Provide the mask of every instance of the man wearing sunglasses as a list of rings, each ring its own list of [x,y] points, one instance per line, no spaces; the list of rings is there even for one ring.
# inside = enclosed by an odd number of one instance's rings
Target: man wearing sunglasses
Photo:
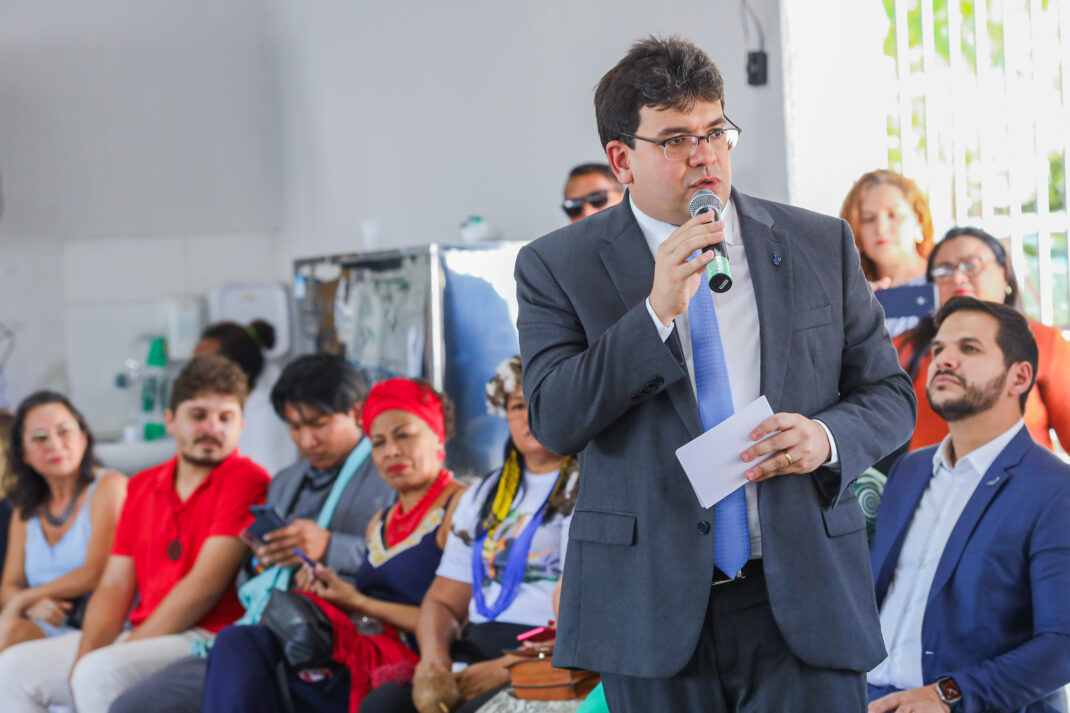
[[[572,223],[619,203],[623,197],[623,188],[607,164],[599,163],[588,163],[576,166],[571,170],[564,189],[563,210]]]
[[[600,82],[594,99],[599,132],[610,166],[628,192],[620,204],[548,235],[523,248],[517,257],[518,326],[532,433],[556,453],[581,453],[584,480],[571,526],[554,663],[600,671],[612,713],[639,711],[710,712],[823,711],[860,713],[866,706],[865,673],[886,656],[869,572],[865,520],[850,486],[860,473],[909,437],[915,421],[915,399],[884,327],[883,314],[866,281],[846,222],[742,194],[731,185],[731,160],[742,130],[725,115],[723,78],[706,53],[682,39],[641,40]],[[701,506],[674,452],[762,395],[775,415],[750,427],[749,446],[739,446],[740,486],[710,509]],[[713,255],[700,250],[723,241],[734,278],[729,290],[714,294],[701,273]],[[689,201],[702,188],[718,195],[724,214],[689,215]]]

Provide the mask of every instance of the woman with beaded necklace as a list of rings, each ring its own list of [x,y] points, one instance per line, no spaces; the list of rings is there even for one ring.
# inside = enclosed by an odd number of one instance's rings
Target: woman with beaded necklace
[[[521,361],[518,355],[504,361],[487,387],[488,410],[506,416],[510,432],[503,469],[490,474],[463,496],[455,514],[451,534],[435,578],[422,604],[416,633],[421,656],[414,678],[416,696],[424,703],[430,688],[451,684],[450,672],[455,670],[456,690],[430,704],[437,711],[441,703],[462,713],[476,711],[510,681],[506,665],[514,659],[501,651],[518,647],[516,635],[553,619],[552,595],[562,571],[571,516],[580,485],[576,459],[553,454],[536,441],[529,430],[526,403],[521,387]],[[360,713],[416,712],[413,684],[391,682],[374,689],[364,700]]]
[[[126,493],[126,478],[118,472],[106,472],[96,464],[92,451],[93,437],[82,414],[61,394],[42,390],[26,398],[18,407],[12,425],[8,496],[16,509],[9,528],[8,549],[0,587],[0,650],[16,644],[72,631],[71,612],[77,601],[89,595],[97,584],[110,551],[118,518]]]

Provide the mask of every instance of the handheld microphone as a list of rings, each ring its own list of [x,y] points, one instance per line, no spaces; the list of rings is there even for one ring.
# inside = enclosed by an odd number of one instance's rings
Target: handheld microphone
[[[726,251],[723,242],[703,248],[703,252],[712,250],[716,255],[713,260],[704,267],[710,289],[717,293],[725,293],[732,287],[732,279],[729,259]],[[723,209],[723,204],[717,195],[708,189],[700,189],[693,196],[689,204],[689,211],[692,217],[704,213],[712,211],[714,215],[714,222],[720,220]]]

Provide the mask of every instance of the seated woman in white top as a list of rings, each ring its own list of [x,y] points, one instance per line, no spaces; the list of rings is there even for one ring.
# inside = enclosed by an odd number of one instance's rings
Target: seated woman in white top
[[[111,547],[117,521],[126,493],[126,478],[118,472],[105,472],[95,464],[92,451],[93,437],[82,415],[63,395],[42,390],[26,398],[18,407],[12,427],[10,450],[10,481],[6,491],[16,510],[10,524],[7,553],[0,585],[0,651],[19,643],[71,631],[77,602],[92,593],[101,575]]]

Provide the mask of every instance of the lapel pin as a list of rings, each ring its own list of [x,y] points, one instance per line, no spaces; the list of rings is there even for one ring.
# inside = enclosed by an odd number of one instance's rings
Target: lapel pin
[[[772,263],[776,266],[780,266],[782,259],[779,253],[774,252],[772,255]]]
[[[987,486],[991,486],[995,485],[1000,481],[1001,477],[1000,476],[996,476],[990,480],[986,483]]]

